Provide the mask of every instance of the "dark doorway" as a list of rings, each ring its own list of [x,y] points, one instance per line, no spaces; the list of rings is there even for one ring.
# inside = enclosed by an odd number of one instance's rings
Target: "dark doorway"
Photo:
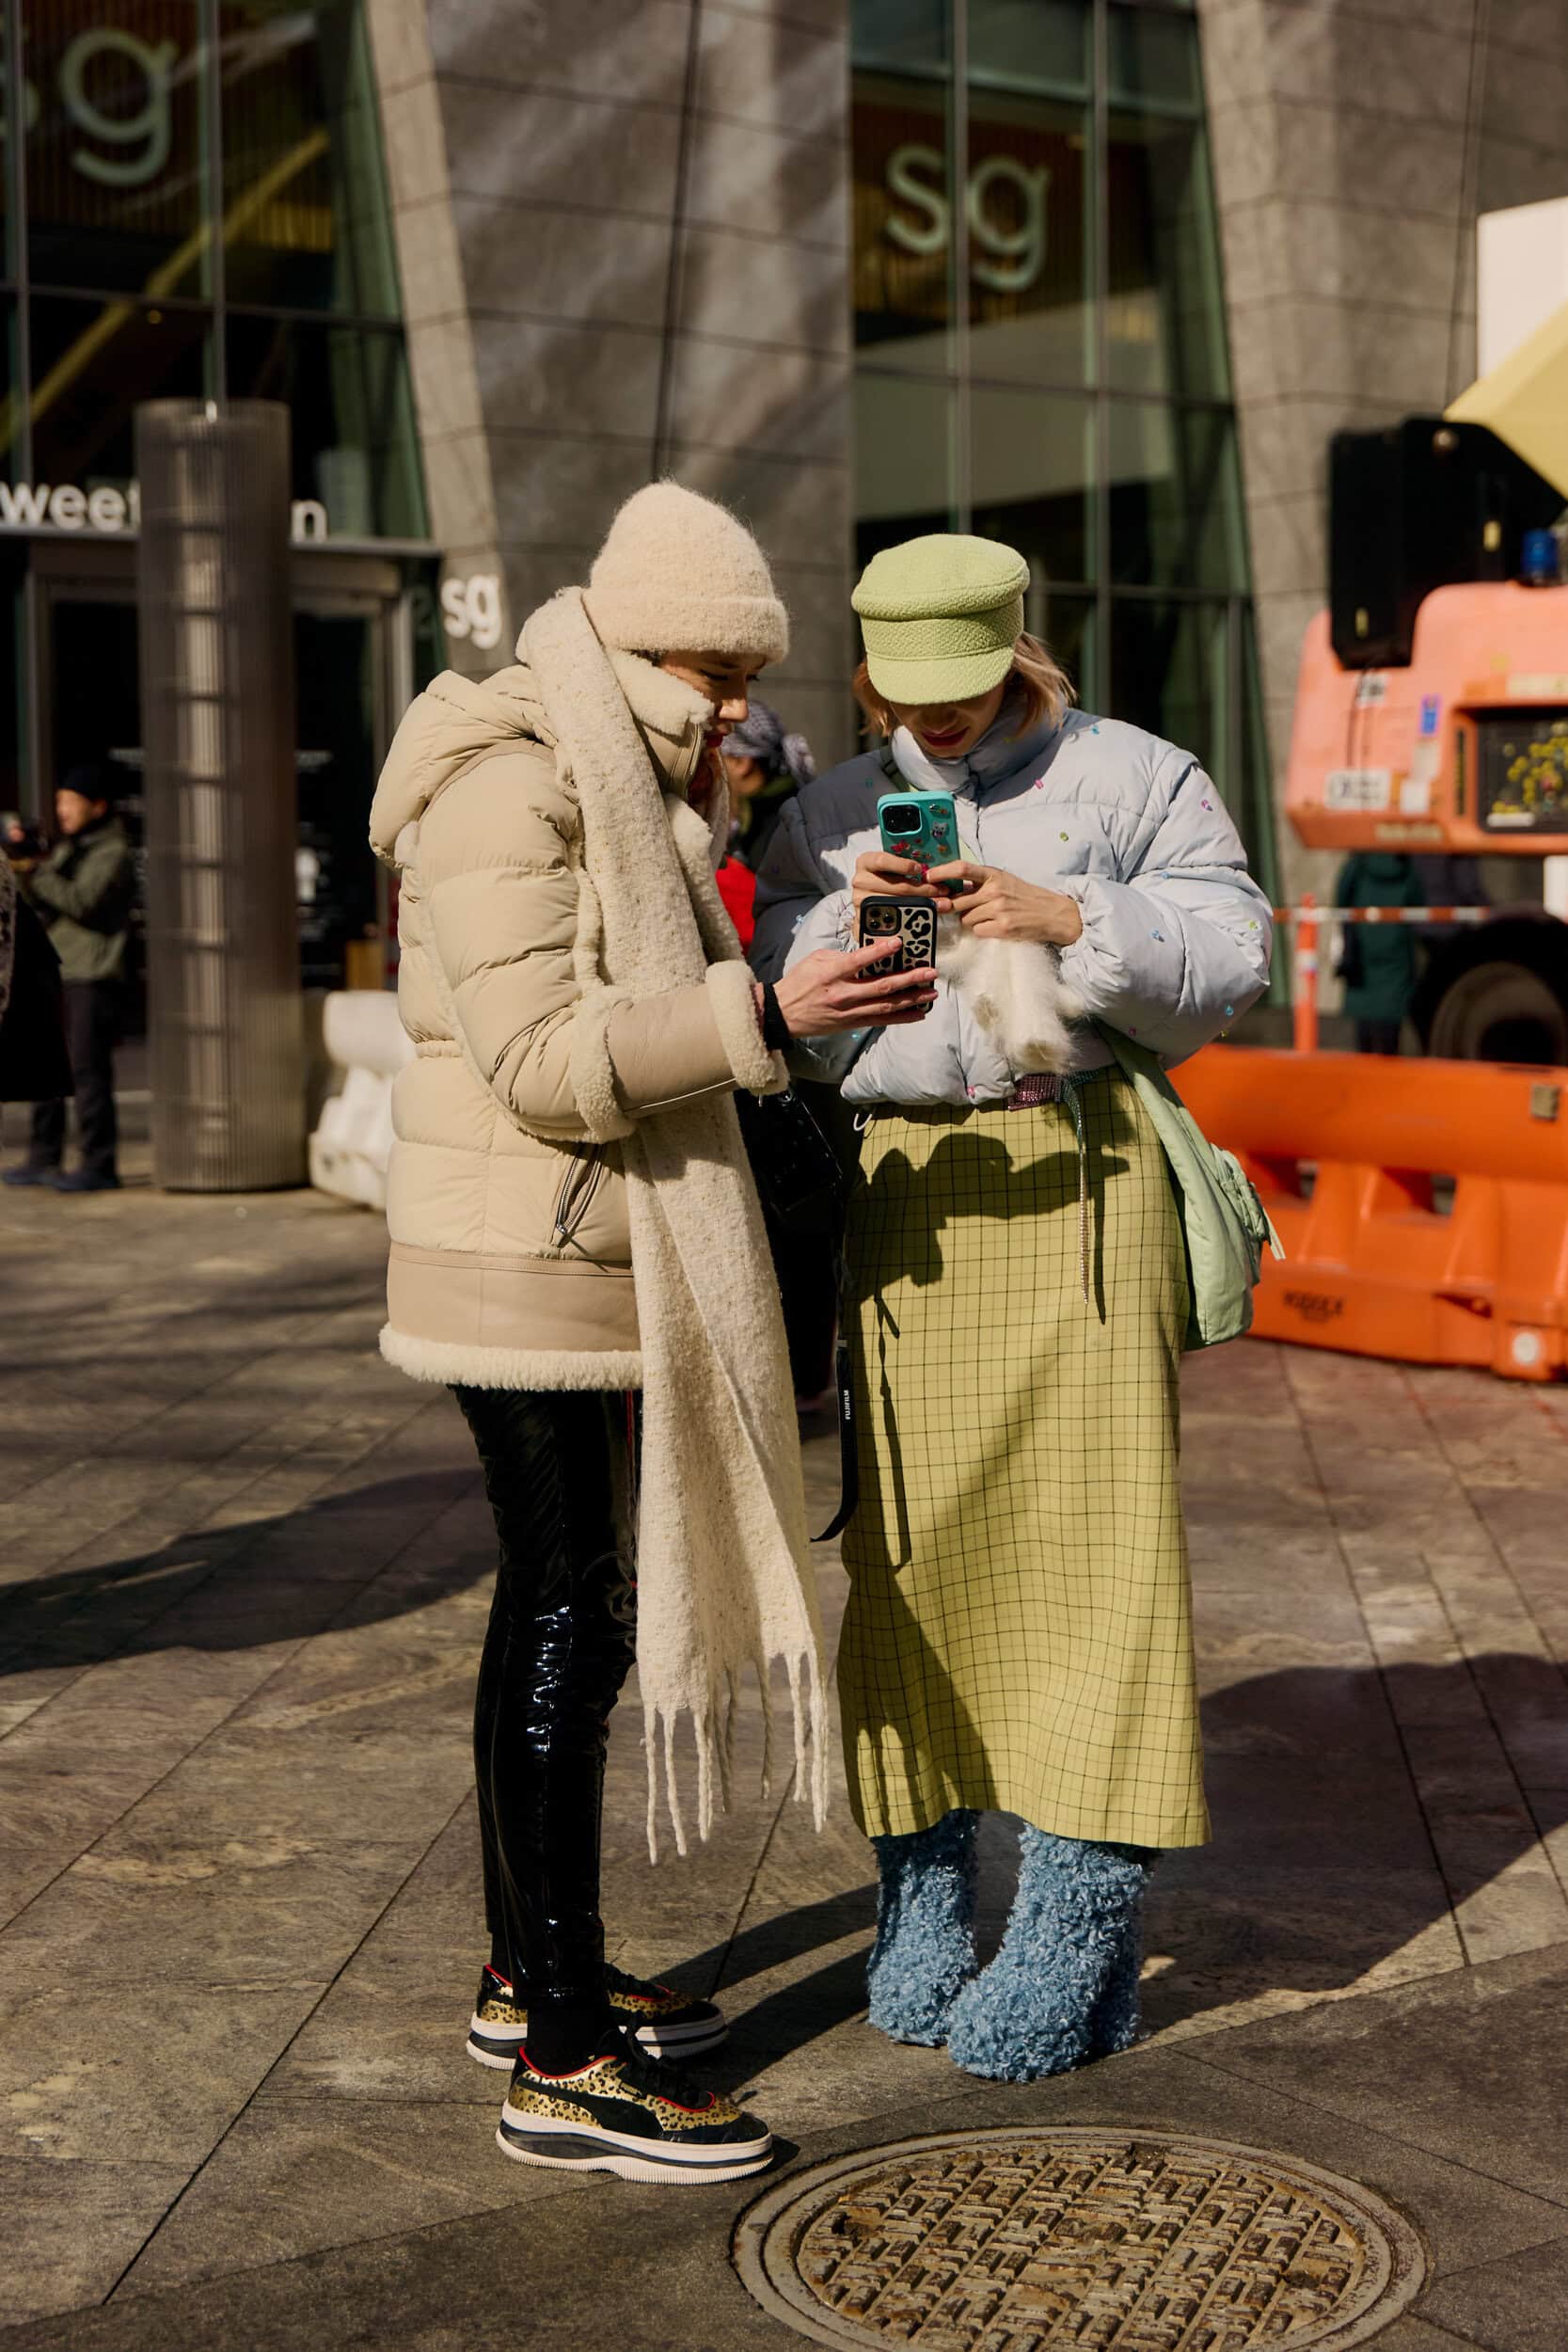
[[[337,989],[382,981],[384,934],[378,872],[368,847],[369,814],[381,755],[383,628],[379,613],[296,611],[294,621],[297,708],[296,756],[299,821],[296,877],[303,984],[308,988]]]
[[[374,785],[395,718],[412,690],[415,649],[409,639],[413,605],[401,572],[389,563],[312,553],[297,560],[294,615],[298,837],[295,872],[302,985],[315,991],[386,984],[388,884],[368,848],[368,822]],[[33,550],[40,592],[36,707],[40,738],[39,813],[48,827],[55,785],[78,763],[107,758],[120,774],[120,813],[140,863],[142,855],[141,728],[134,545],[83,545]],[[11,799],[22,804],[19,778]]]

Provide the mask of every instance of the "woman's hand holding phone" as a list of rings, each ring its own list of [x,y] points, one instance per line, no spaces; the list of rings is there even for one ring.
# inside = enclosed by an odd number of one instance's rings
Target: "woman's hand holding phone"
[[[887,958],[886,942],[843,953],[824,948],[804,957],[780,978],[773,989],[779,1008],[794,1037],[808,1038],[878,1026],[907,1025],[924,1019],[935,1000],[935,971],[927,966],[870,979],[864,977],[871,966]]]
[[[882,849],[861,853],[850,882],[857,924],[863,900],[870,897],[928,899],[939,914],[957,913],[973,935],[1031,941],[1061,946],[1070,945],[1083,934],[1083,918],[1077,901],[1066,894],[1029,883],[1003,870],[962,859],[928,869]]]
[[[958,901],[953,894],[941,888],[917,861],[879,849],[861,853],[850,882],[857,925],[863,899],[874,896],[920,898],[932,902],[939,914],[952,913]],[[959,871],[956,867],[939,869],[943,873]]]
[[[1067,946],[1080,939],[1085,925],[1077,900],[1066,894],[1029,883],[1007,872],[968,861],[958,861],[931,870],[930,881],[940,888],[944,883],[960,894],[956,907],[966,930],[975,936],[1000,938]]]

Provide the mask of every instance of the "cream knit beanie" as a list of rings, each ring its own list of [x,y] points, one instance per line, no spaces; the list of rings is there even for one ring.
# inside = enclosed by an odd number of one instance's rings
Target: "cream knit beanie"
[[[789,647],[788,620],[758,543],[736,516],[716,502],[666,480],[641,488],[621,507],[594,561],[584,595],[584,608],[605,646],[630,652],[707,651],[770,661],[783,660]]]

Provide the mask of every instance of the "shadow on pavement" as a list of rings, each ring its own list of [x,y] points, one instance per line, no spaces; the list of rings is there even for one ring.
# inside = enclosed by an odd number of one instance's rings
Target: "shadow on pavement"
[[[842,1955],[815,1972],[767,1994],[748,2010],[729,2010],[730,2033],[724,2049],[749,2077],[791,2053],[807,2046],[866,2010],[866,1948]]]
[[[875,1923],[876,1885],[870,1879],[865,1883],[811,1904],[801,1906],[744,1929],[727,1944],[713,1946],[682,1964],[681,1980],[702,1985],[711,1997],[810,1952],[861,1932],[868,1936]]]
[[[1465,1661],[1388,1668],[1302,1666],[1248,1677],[1208,1695],[1203,1709],[1214,1842],[1165,1856],[1150,1891],[1148,1948],[1159,1971],[1147,1986],[1147,2021],[1155,2029],[1275,1993],[1320,1995],[1354,1988],[1485,1888],[1506,1949],[1549,1940],[1560,1905],[1547,1863],[1504,1888],[1494,1883],[1568,1820],[1568,1689],[1556,1664],[1534,1655],[1499,1651]],[[474,1586],[493,1575],[494,1544],[474,1469],[423,1470],[329,1496],[285,1515],[186,1534],[151,1551],[0,1588],[0,1670],[27,1672],[182,1649],[227,1651],[296,1641],[336,1624],[376,1625]],[[863,1883],[744,1929],[733,1941],[693,1954],[677,1972],[684,1982],[728,1993],[756,1977],[809,1964],[735,2020],[736,2045],[750,2059],[806,2046],[861,2010],[875,1899],[868,1851]],[[991,1924],[1007,1904],[1007,1839],[990,1839],[982,1887],[982,1917]],[[455,1504],[478,1502],[472,1532],[436,1527]],[[1455,1946],[1435,1943],[1405,1973],[1451,1965]],[[853,1937],[856,1947],[812,1971],[810,1958]]]
[[[467,1588],[495,1573],[494,1541],[486,1516],[481,1543],[424,1549],[412,1564],[401,1555],[453,1504],[478,1490],[477,1471],[464,1468],[409,1474],[321,1499],[295,1512],[184,1534],[153,1551],[0,1587],[0,1671],[29,1672],[181,1648],[219,1651],[255,1647],[317,1633],[351,1609],[356,1624],[374,1625]]]
[[[1382,1670],[1303,1667],[1249,1678],[1213,1694],[1203,1704],[1215,1836],[1208,1847],[1166,1854],[1151,1887],[1148,1947],[1164,1970],[1146,1986],[1146,2026],[1151,2030],[1273,1993],[1322,1995],[1350,1990],[1527,1856],[1568,1819],[1568,1689],[1555,1664],[1526,1654],[1500,1652],[1442,1665],[1404,1664]],[[742,1931],[725,1958],[716,1947],[687,1964],[682,1980],[714,1982],[720,1993],[857,1932],[863,1946],[774,1990],[733,2018],[731,2048],[752,2068],[810,2044],[865,2009],[864,1963],[875,1915],[875,1885],[870,1883]],[[990,1882],[982,1877],[981,1915],[1009,1899],[994,1865],[1006,1850],[993,1843]],[[1418,1799],[1411,1766],[1420,1773],[1432,1819]]]
[[[220,1362],[225,1376],[234,1371],[237,1352],[231,1342],[214,1341],[210,1327],[216,1295],[230,1331],[240,1326],[253,1340],[251,1356],[286,1344],[297,1349],[297,1338],[278,1339],[272,1327],[292,1317],[308,1317],[313,1325],[338,1314],[356,1319],[338,1338],[312,1328],[309,1343],[311,1356],[349,1355],[373,1362],[373,1335],[367,1345],[364,1275],[356,1265],[241,1266],[224,1259],[215,1235],[202,1236],[213,1244],[209,1256],[190,1270],[203,1279],[188,1298],[162,1296],[150,1308],[143,1295],[146,1279],[129,1261],[106,1288],[51,1295],[48,1314],[17,1314],[5,1331],[8,1375],[35,1374],[53,1380],[84,1368],[102,1370],[106,1359],[105,1329],[121,1318],[145,1333],[164,1376],[188,1354],[198,1375]],[[182,1348],[186,1328],[196,1331],[199,1344]],[[60,1202],[61,1214],[80,1218],[80,1209]],[[235,1253],[247,1247],[241,1233],[231,1238]],[[186,1196],[159,1195],[159,1200],[176,1204]],[[140,1180],[125,1179],[121,1190],[134,1190]],[[120,1196],[109,1193],[92,1198],[111,1202]]]
[[[1406,1661],[1383,1670],[1301,1666],[1253,1677],[1209,1695],[1203,1707],[1212,1844],[1165,1857],[1151,1891],[1149,1947],[1169,1968],[1146,1987],[1146,2015],[1154,2026],[1276,1992],[1319,1994],[1351,1990],[1487,1888],[1492,1948],[1523,1949],[1560,1932],[1561,1904],[1541,1841],[1568,1820],[1568,1687],[1554,1662],[1530,1654],[1499,1651],[1438,1664]],[[1497,1887],[1500,1876],[1533,1853],[1538,1864],[1528,1883]],[[1410,1975],[1448,1964],[1437,1947],[1412,1958]]]

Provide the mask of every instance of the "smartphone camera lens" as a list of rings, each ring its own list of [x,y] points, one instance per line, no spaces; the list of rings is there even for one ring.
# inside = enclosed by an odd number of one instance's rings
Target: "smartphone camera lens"
[[[887,809],[885,820],[887,833],[895,836],[915,836],[921,832],[922,821],[919,810],[907,807],[895,806]]]

